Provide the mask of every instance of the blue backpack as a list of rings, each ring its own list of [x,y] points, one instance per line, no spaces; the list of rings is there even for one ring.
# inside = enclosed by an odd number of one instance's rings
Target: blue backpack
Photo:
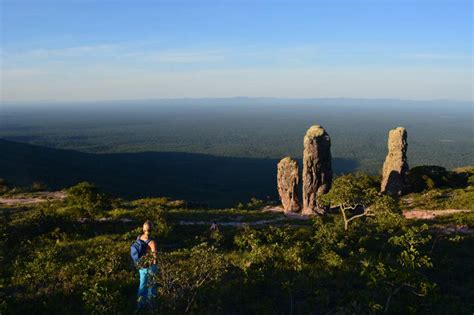
[[[145,241],[141,240],[139,235],[136,240],[131,244],[130,255],[131,253],[131,259],[134,265],[137,265],[141,257],[145,255],[147,250],[148,245],[151,240],[149,239]]]

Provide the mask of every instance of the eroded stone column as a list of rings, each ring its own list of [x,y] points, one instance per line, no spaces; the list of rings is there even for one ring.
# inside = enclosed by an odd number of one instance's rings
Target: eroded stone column
[[[332,160],[330,148],[331,144],[330,138],[324,128],[318,125],[314,125],[308,129],[304,138],[303,171],[302,177],[303,183],[303,206],[302,213],[308,215],[317,213],[322,214],[327,210],[318,204],[318,200],[320,196],[326,193],[330,190],[332,181]]]
[[[296,161],[290,157],[285,157],[278,163],[277,170],[277,183],[278,191],[283,208],[285,212],[294,212],[299,210],[298,192],[299,176],[299,170],[298,165]]]
[[[399,127],[389,131],[388,142],[388,152],[383,167],[383,171],[381,187],[381,192],[383,192],[393,196],[399,196],[405,191],[407,184],[406,175],[409,169],[406,156],[407,148],[407,133],[404,127]]]

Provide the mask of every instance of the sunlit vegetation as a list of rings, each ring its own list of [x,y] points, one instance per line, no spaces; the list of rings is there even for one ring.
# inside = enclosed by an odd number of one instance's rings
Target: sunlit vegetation
[[[130,201],[112,198],[87,182],[69,188],[67,199],[44,202],[37,205],[2,209],[0,235],[2,271],[0,312],[7,314],[32,313],[55,314],[131,314],[136,308],[137,271],[130,263],[129,246],[140,232],[140,224],[147,219],[154,220],[156,228],[154,236],[159,248],[159,272],[153,280],[158,286],[158,297],[152,312],[164,314],[193,313],[197,314],[264,313],[302,314],[309,313],[366,313],[470,314],[473,308],[472,299],[474,280],[471,276],[474,240],[472,234],[445,230],[451,226],[474,227],[473,214],[459,214],[430,221],[407,221],[401,215],[396,200],[376,194],[377,178],[362,174],[348,175],[336,178],[332,192],[327,197],[334,207],[328,216],[304,220],[285,219],[282,214],[262,211],[266,203],[256,199],[229,209],[215,210],[194,208],[183,201],[174,201],[168,198],[148,198]],[[219,230],[210,231],[209,226],[214,220],[220,224]],[[260,220],[276,220],[273,224],[252,225]],[[345,219],[338,206],[348,204]],[[249,224],[236,226],[223,224],[236,221]],[[363,215],[347,223],[347,219],[369,211]],[[182,225],[183,221],[200,223],[193,225]]]
[[[452,171],[448,171],[442,167],[434,166],[422,166],[410,170],[409,177],[412,193],[403,197],[402,204],[405,209],[463,209],[474,210],[474,167],[468,167],[459,168]]]
[[[356,219],[367,217],[383,218],[387,216],[391,216],[400,212],[396,201],[390,197],[379,193],[379,183],[375,178],[362,173],[353,175],[353,174],[344,175],[336,178],[329,193],[322,196],[323,201],[330,207],[334,207],[338,208],[342,216],[344,223],[344,229],[348,230],[350,222]]]

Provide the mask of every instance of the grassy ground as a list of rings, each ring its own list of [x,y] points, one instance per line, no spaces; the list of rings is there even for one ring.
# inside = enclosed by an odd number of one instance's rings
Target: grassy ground
[[[416,209],[436,210],[449,209],[463,209],[474,210],[474,186],[469,186],[466,188],[460,188],[456,189],[450,188],[434,189],[419,193],[412,193],[405,196],[401,199],[401,204],[402,208],[407,210]]]
[[[378,294],[386,285],[376,288],[370,287],[361,276],[363,271],[358,269],[362,262],[379,256],[389,244],[388,237],[399,232],[388,230],[382,224],[369,227],[355,221],[355,232],[343,232],[339,212],[311,220],[288,219],[281,213],[260,211],[263,205],[256,201],[231,209],[199,209],[185,203],[164,198],[149,198],[130,201],[112,200],[107,210],[100,209],[91,217],[59,199],[32,205],[0,206],[1,249],[0,260],[2,264],[0,287],[0,314],[30,313],[45,314],[133,313],[135,305],[135,289],[138,281],[136,271],[129,263],[129,245],[140,233],[140,225],[147,218],[156,223],[156,239],[161,255],[179,258],[204,242],[215,245],[227,262],[227,277],[199,292],[204,299],[196,302],[197,311],[223,313],[239,310],[243,313],[290,313],[301,304],[300,313],[310,313],[316,305],[329,312],[336,308],[346,312],[363,312],[372,302],[357,306],[352,305],[352,299],[369,298],[383,306]],[[392,311],[438,314],[471,314],[473,306],[469,296],[474,289],[474,277],[467,276],[471,271],[474,219],[474,213],[463,213],[427,220],[406,220],[399,217],[406,229],[428,227],[424,233],[429,241],[423,248],[415,242],[410,244],[407,254],[419,255],[412,249],[416,247],[431,258],[434,268],[420,272],[435,286],[426,305],[421,304],[410,295]],[[463,189],[446,188],[405,196],[401,201],[407,209],[473,208],[473,190],[470,186]],[[286,310],[288,293],[295,294],[295,305]],[[220,223],[218,236],[214,235],[209,228],[213,221]],[[234,226],[225,224],[234,222],[252,224],[250,231],[244,225]],[[395,268],[391,253],[383,263]],[[190,273],[201,264],[190,261]],[[417,232],[411,236],[396,236],[397,241],[403,241],[405,237],[417,237]],[[217,308],[207,305],[211,296]],[[166,305],[165,311],[173,314],[173,309]],[[201,223],[187,226],[183,221]],[[262,225],[252,225],[262,221],[269,221]],[[410,273],[408,279],[418,276]],[[39,196],[35,193],[24,197]],[[374,314],[381,310],[374,308]]]

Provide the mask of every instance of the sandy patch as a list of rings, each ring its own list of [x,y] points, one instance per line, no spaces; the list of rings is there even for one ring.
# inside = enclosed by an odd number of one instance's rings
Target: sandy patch
[[[65,192],[59,191],[53,192],[40,192],[28,195],[19,195],[12,197],[0,198],[0,205],[12,206],[21,205],[28,205],[40,203],[45,202],[49,200],[63,200],[66,196]]]

